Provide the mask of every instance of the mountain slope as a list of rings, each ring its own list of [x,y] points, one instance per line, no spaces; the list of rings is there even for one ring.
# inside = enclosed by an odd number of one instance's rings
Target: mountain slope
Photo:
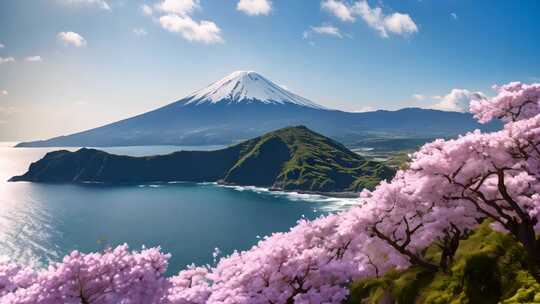
[[[46,140],[20,143],[18,147],[66,146],[87,147],[147,145],[184,145],[229,144],[257,136],[273,130],[293,125],[305,125],[311,129],[341,141],[367,138],[373,134],[391,136],[449,137],[479,128],[489,130],[498,128],[498,124],[479,125],[470,114],[421,109],[406,109],[395,111],[380,111],[361,113],[351,113],[335,110],[330,110],[286,90],[255,72],[236,72],[221,80],[180,100],[150,112],[90,130]]]
[[[326,192],[356,191],[366,187],[372,187],[376,181],[392,177],[393,170],[378,162],[368,161],[336,142],[302,126],[281,129],[221,150],[213,151],[181,151],[166,155],[139,157],[120,156],[93,149],[83,149],[73,152],[63,150],[48,153],[44,158],[32,164],[24,175],[13,177],[10,181],[55,182],[78,182],[129,183],[184,181],[202,182],[217,181],[228,184],[261,186],[279,189]]]
[[[349,299],[345,304],[369,303],[437,304],[450,303],[492,304],[501,303],[540,303],[540,286],[526,269],[527,260],[524,248],[509,235],[494,231],[489,226],[490,222],[485,222],[466,240],[461,242],[451,269],[446,273],[441,271],[433,273],[415,267],[402,271],[392,271],[378,278],[371,278],[351,283]],[[434,260],[440,256],[440,251],[435,244],[428,251],[426,255]]]
[[[390,177],[394,172],[381,163],[366,160],[335,141],[314,132],[301,125],[300,127],[285,128],[257,138],[257,143],[252,150],[245,154],[229,171],[223,180],[227,183],[240,184],[250,181],[255,185],[269,185],[267,179],[271,177],[272,181],[272,187],[280,189],[291,190],[320,191],[356,191],[362,188],[374,186],[373,182]]]

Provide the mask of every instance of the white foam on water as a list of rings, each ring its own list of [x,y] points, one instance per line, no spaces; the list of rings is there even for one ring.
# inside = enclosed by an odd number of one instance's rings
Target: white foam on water
[[[222,185],[216,184],[217,186],[231,189],[242,192],[245,191],[249,191],[266,195],[283,196],[292,201],[303,201],[326,204],[324,206],[318,209],[314,209],[314,212],[320,211],[327,212],[335,212],[342,211],[359,204],[360,202],[359,198],[344,198],[332,197],[316,194],[301,193],[292,191],[277,191],[266,188],[252,186]]]
[[[164,186],[163,184],[139,184],[141,185],[137,185],[137,187],[142,188],[160,188]]]

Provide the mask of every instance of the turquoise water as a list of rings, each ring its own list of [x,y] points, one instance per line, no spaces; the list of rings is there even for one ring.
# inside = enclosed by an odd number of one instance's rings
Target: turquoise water
[[[67,253],[73,250],[88,252],[127,242],[132,249],[139,249],[143,246],[161,246],[164,252],[172,253],[168,273],[174,273],[189,264],[213,264],[212,254],[216,246],[225,255],[236,249],[243,250],[250,248],[261,237],[277,231],[286,231],[301,217],[313,218],[325,213],[347,208],[354,201],[323,198],[319,196],[274,193],[251,187],[223,187],[213,184],[176,183],[172,184],[151,184],[123,186],[54,184],[14,183],[5,182],[11,176],[23,173],[31,162],[39,159],[47,152],[59,148],[11,148],[12,143],[1,143],[0,148],[0,255],[22,263],[37,266],[44,266],[53,261],[58,261]],[[134,156],[167,153],[181,149],[214,149],[219,147],[127,147],[104,149],[110,152]]]

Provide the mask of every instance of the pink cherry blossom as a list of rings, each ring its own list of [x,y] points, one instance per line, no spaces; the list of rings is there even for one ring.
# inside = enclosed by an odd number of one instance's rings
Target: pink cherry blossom
[[[473,100],[470,105],[470,110],[480,122],[484,123],[496,118],[502,119],[507,122],[530,118],[536,116],[540,111],[540,83],[529,84],[525,84],[518,82],[512,82],[502,86],[494,86],[493,88],[497,91],[498,95],[491,99]]]
[[[94,303],[234,304],[342,303],[348,295],[348,286],[353,280],[380,276],[391,269],[403,269],[415,265],[434,271],[447,270],[460,243],[481,221],[490,220],[494,229],[508,233],[523,245],[528,255],[530,273],[540,282],[540,242],[536,236],[540,231],[540,84],[523,84],[515,82],[496,88],[498,95],[490,99],[473,101],[470,109],[482,123],[497,118],[506,122],[502,130],[489,133],[475,131],[451,140],[436,140],[423,146],[414,154],[407,169],[398,172],[392,180],[381,182],[373,191],[362,191],[357,205],[344,212],[322,216],[314,220],[301,220],[287,232],[273,234],[262,239],[251,249],[221,257],[215,266],[198,267],[192,265],[169,278],[164,277],[169,256],[154,248],[131,252],[126,245],[96,253],[83,254],[75,251],[47,269],[34,270],[6,262],[0,262],[0,304]],[[423,253],[434,243],[443,252],[439,261],[428,260]]]

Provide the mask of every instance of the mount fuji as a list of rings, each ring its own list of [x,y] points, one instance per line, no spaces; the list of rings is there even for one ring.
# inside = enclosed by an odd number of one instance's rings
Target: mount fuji
[[[325,108],[309,100],[288,91],[282,87],[275,84],[258,73],[251,71],[236,71],[222,79],[201,90],[200,90],[185,98],[185,105],[193,104],[198,105],[224,103],[230,104],[249,103],[258,103],[280,105],[294,105],[317,109],[325,109]]]
[[[253,71],[237,71],[182,99],[152,111],[103,126],[74,134],[52,138],[47,140],[19,143],[17,147],[89,146],[94,147],[148,145],[185,145],[230,144],[241,140],[258,136],[269,131],[293,125],[304,125],[318,132],[336,139],[350,141],[369,137],[375,134],[393,137],[405,136],[412,137],[443,137],[452,136],[475,129],[492,129],[498,127],[493,125],[479,125],[470,114],[414,108],[410,108],[394,111],[380,111],[357,113],[345,112],[324,107],[291,92]]]

